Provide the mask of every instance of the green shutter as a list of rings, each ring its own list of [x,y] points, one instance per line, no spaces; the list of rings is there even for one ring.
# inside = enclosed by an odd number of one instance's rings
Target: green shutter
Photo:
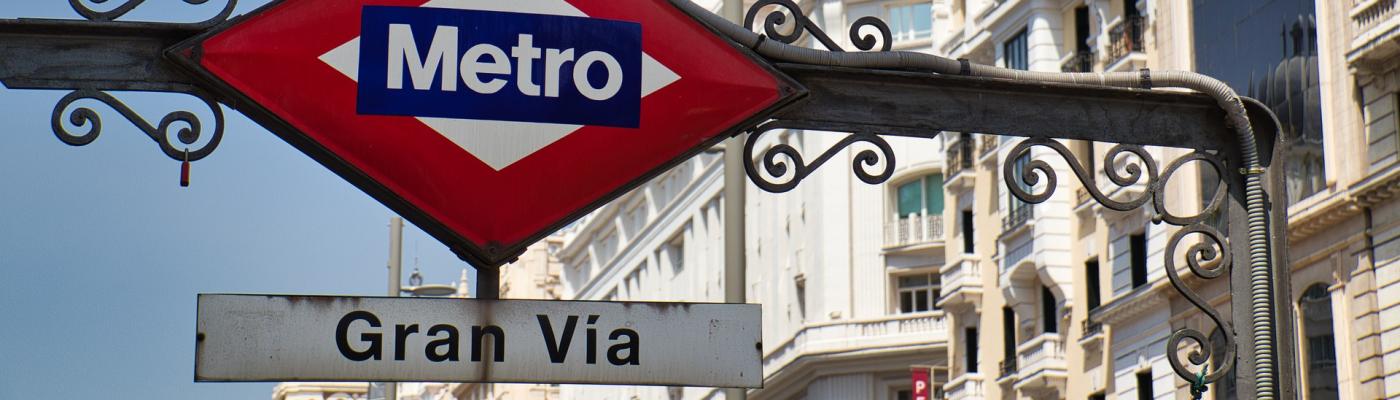
[[[926,177],[925,192],[926,209],[928,214],[933,215],[942,213],[944,208],[943,185],[943,176],[940,174],[933,174]]]
[[[912,214],[919,214],[921,211],[923,190],[922,186],[923,180],[915,180],[898,187],[898,213],[899,217],[905,217]]]

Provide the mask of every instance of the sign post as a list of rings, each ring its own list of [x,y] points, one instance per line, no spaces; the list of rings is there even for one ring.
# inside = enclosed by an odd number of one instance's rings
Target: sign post
[[[760,306],[745,304],[610,302],[358,297],[240,295],[205,294],[198,297],[195,381],[415,381],[615,384],[761,388]]]

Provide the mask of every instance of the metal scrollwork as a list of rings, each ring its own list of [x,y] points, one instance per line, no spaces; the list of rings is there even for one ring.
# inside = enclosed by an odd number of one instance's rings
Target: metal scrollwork
[[[1168,341],[1168,359],[1177,374],[1191,383],[1202,377],[1205,382],[1213,382],[1223,377],[1233,368],[1235,350],[1234,329],[1179,276],[1175,259],[1176,251],[1187,235],[1199,235],[1207,239],[1193,244],[1186,251],[1185,260],[1192,273],[1203,279],[1214,279],[1227,274],[1232,264],[1227,242],[1218,230],[1203,222],[1218,211],[1225,199],[1224,161],[1210,152],[1196,151],[1177,158],[1159,176],[1156,161],[1140,146],[1119,144],[1110,149],[1104,158],[1105,174],[1112,183],[1121,187],[1145,183],[1148,189],[1142,194],[1123,201],[1111,199],[1100,190],[1093,171],[1087,171],[1064,145],[1053,139],[1037,137],[1026,139],[1013,148],[1003,167],[1003,178],[1011,194],[1028,203],[1040,203],[1049,199],[1057,186],[1057,176],[1050,164],[1041,160],[1031,160],[1023,165],[1018,177],[1016,160],[1035,146],[1052,149],[1062,157],[1083,185],[1086,192],[1106,208],[1121,211],[1135,210],[1152,201],[1153,220],[1183,227],[1172,236],[1167,245],[1165,267],[1170,282],[1186,299],[1207,316],[1224,332],[1226,353],[1223,360],[1212,360],[1210,339],[1197,330],[1185,328],[1173,332]],[[1192,162],[1200,162],[1210,166],[1222,178],[1211,200],[1196,215],[1183,216],[1174,214],[1166,208],[1167,184],[1181,167]],[[1179,349],[1187,339],[1199,346],[1187,352],[1185,362],[1180,358]],[[1127,159],[1120,171],[1116,162],[1126,153],[1132,154],[1137,160]],[[1039,183],[1043,174],[1047,184],[1038,194],[1029,190]],[[1207,371],[1199,376],[1186,367],[1187,362]]]
[[[87,3],[102,5],[110,0],[68,0],[73,10],[87,20],[99,22],[111,22],[125,15],[143,4],[147,0],[127,0],[119,5],[107,11],[97,11]],[[212,18],[203,21],[187,24],[194,26],[212,26],[227,20],[232,14],[239,0],[226,0],[227,2],[222,10]],[[210,0],[180,0],[189,5],[203,5]]]
[[[221,141],[225,125],[223,110],[207,96],[197,93],[189,93],[210,108],[214,117],[213,130],[207,141],[200,148],[191,149],[204,135],[204,125],[196,114],[188,111],[174,111],[165,115],[157,125],[153,125],[116,97],[101,91],[89,89],[80,89],[65,95],[56,105],[51,118],[52,129],[59,140],[73,146],[83,146],[91,143],[102,133],[103,123],[101,115],[92,108],[73,105],[80,100],[96,100],[115,110],[158,144],[164,154],[177,161],[197,161],[211,154]],[[74,133],[64,123],[65,115],[68,124],[87,131]]]
[[[830,51],[839,52],[845,51],[833,40],[812,20],[805,15],[797,4],[791,0],[759,0],[749,8],[744,19],[744,26],[751,29],[760,11],[770,6],[775,6],[780,9],[771,9],[765,17],[762,31],[768,38],[792,45],[806,32],[810,32],[812,36]],[[875,17],[861,17],[850,27],[849,34],[852,44],[862,51],[873,50],[878,43],[883,51],[890,51],[893,44],[891,30],[885,22]],[[874,27],[880,34],[879,38],[872,34],[861,34],[863,27]],[[790,32],[783,33],[782,28],[789,23],[788,14],[792,15],[795,20]]]
[[[1022,141],[1010,150],[1011,155],[1004,166],[1004,179],[1011,193],[1026,203],[1041,203],[1049,199],[1056,189],[1058,180],[1053,168],[1047,162],[1040,160],[1032,160],[1028,162],[1019,178],[1024,185],[1017,184],[1015,174],[1015,159],[1029,150],[1033,146],[1045,147],[1053,150],[1065,159],[1076,176],[1080,180],[1088,194],[1107,208],[1119,211],[1135,210],[1153,198],[1151,191],[1126,201],[1118,201],[1110,198],[1099,189],[1094,173],[1085,169],[1062,143],[1048,138],[1029,138]],[[1123,153],[1131,153],[1147,168],[1147,183],[1158,182],[1158,169],[1155,161],[1141,146],[1120,144],[1113,147],[1104,156],[1105,174],[1111,182],[1121,187],[1132,185],[1142,180],[1143,169],[1138,163],[1128,162],[1121,171],[1112,167]],[[1048,182],[1042,193],[1031,193],[1027,188],[1038,184],[1042,174]]]
[[[1232,326],[1222,318],[1218,312],[1187,286],[1178,274],[1174,255],[1177,248],[1187,235],[1198,234],[1210,240],[1195,243],[1187,250],[1185,260],[1192,273],[1204,279],[1213,279],[1226,274],[1231,268],[1231,257],[1221,233],[1209,225],[1197,223],[1177,231],[1168,242],[1165,263],[1167,275],[1174,287],[1193,305],[1208,316],[1223,333],[1225,353],[1221,360],[1211,360],[1215,356],[1209,339],[1200,331],[1188,328],[1177,329],[1168,338],[1168,360],[1176,374],[1190,382],[1195,382],[1199,374],[1190,371],[1180,358],[1180,349],[1183,341],[1189,339],[1198,346],[1187,352],[1187,361],[1208,371],[1201,376],[1205,382],[1214,382],[1225,376],[1234,367],[1236,347],[1234,339],[1235,335]]]
[[[761,156],[756,155],[756,144],[765,132],[783,128],[769,124],[765,124],[757,128],[747,139],[744,150],[745,157],[750,161],[744,163],[746,173],[754,184],[767,192],[780,193],[790,191],[815,170],[844,149],[860,142],[871,144],[880,150],[865,149],[858,152],[853,159],[852,168],[855,175],[862,181],[868,184],[879,184],[885,182],[894,174],[895,156],[892,148],[888,142],[880,136],[870,133],[853,133],[829,148],[810,162],[806,162],[798,149],[785,143],[776,144],[764,150]],[[867,169],[879,166],[883,161],[883,167],[871,174]],[[762,164],[763,172],[758,170],[757,164]]]

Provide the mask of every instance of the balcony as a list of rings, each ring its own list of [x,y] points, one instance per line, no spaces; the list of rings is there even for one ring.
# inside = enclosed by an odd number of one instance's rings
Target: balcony
[[[936,303],[938,307],[948,309],[956,309],[963,306],[970,306],[975,309],[980,307],[983,291],[983,286],[979,262],[975,255],[963,255],[961,260],[943,265],[940,269],[941,285],[941,296]]]
[[[1081,73],[1092,72],[1095,59],[1093,51],[1087,50],[1081,50],[1074,53],[1066,60],[1062,63],[1061,68],[1062,72],[1071,73]]]
[[[981,374],[977,373],[966,373],[947,383],[943,387],[946,400],[979,400],[983,399],[985,395],[983,378]]]
[[[1103,326],[1101,322],[1094,320],[1091,316],[1083,321],[1081,335],[1078,341],[1081,347],[1088,349],[1098,348],[1103,340]]]
[[[995,154],[1000,142],[1000,138],[998,135],[986,134],[982,134],[980,137],[980,145],[981,149],[980,153],[980,157],[984,159],[991,155]]]
[[[1019,230],[1018,228],[1025,226],[1033,215],[1034,204],[1020,202],[1020,200],[1014,199],[1010,201],[1019,203],[1019,205],[1005,210],[1005,215],[1003,219],[1002,235],[1009,235]]]
[[[1144,18],[1140,16],[1128,16],[1108,30],[1110,43],[1108,57],[1108,63],[1109,67],[1104,70],[1114,70],[1113,66],[1119,64],[1126,58],[1134,53],[1144,52],[1143,33]]]
[[[836,355],[849,352],[866,352],[926,345],[946,345],[947,328],[942,310],[922,313],[893,315],[867,320],[837,321],[807,325],[789,339],[779,344],[763,357],[763,371],[765,376],[770,376],[802,357],[816,355]]]
[[[973,164],[974,158],[975,143],[968,134],[961,134],[956,136],[959,139],[948,144],[946,155],[946,168],[948,179],[951,181],[963,171],[971,168]]]
[[[928,215],[924,214],[914,214],[885,223],[884,242],[886,249],[925,245],[941,245],[944,239],[944,231],[943,216],[939,214]]]
[[[1054,397],[1051,393],[1057,392],[1062,396],[1065,392],[1065,387],[1067,376],[1067,362],[1064,343],[1059,333],[1044,333],[1020,345],[1017,349],[1017,364],[1019,368],[1014,389],[1029,393],[1038,393],[1042,396]]]
[[[1347,58],[1350,63],[1363,63],[1387,60],[1400,50],[1400,44],[1397,44],[1395,38],[1400,35],[1400,7],[1396,7],[1397,0],[1353,0],[1350,15],[1354,28],[1350,49]],[[1385,65],[1376,65],[1383,68]]]
[[[1004,384],[1013,381],[1017,373],[1017,364],[1015,358],[1010,358],[1012,359],[1005,360],[998,363],[998,375],[997,382],[1000,384]]]

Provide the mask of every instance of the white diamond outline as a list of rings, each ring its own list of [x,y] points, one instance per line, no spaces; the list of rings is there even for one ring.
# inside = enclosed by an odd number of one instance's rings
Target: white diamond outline
[[[499,171],[579,130],[583,125],[467,119],[416,117],[419,122],[438,133],[493,169]],[[431,0],[419,7],[478,10],[583,17],[588,16],[564,0],[504,1],[496,0]],[[317,58],[358,83],[359,51],[360,37],[356,37]],[[679,80],[679,75],[644,52],[642,62],[642,98]]]

